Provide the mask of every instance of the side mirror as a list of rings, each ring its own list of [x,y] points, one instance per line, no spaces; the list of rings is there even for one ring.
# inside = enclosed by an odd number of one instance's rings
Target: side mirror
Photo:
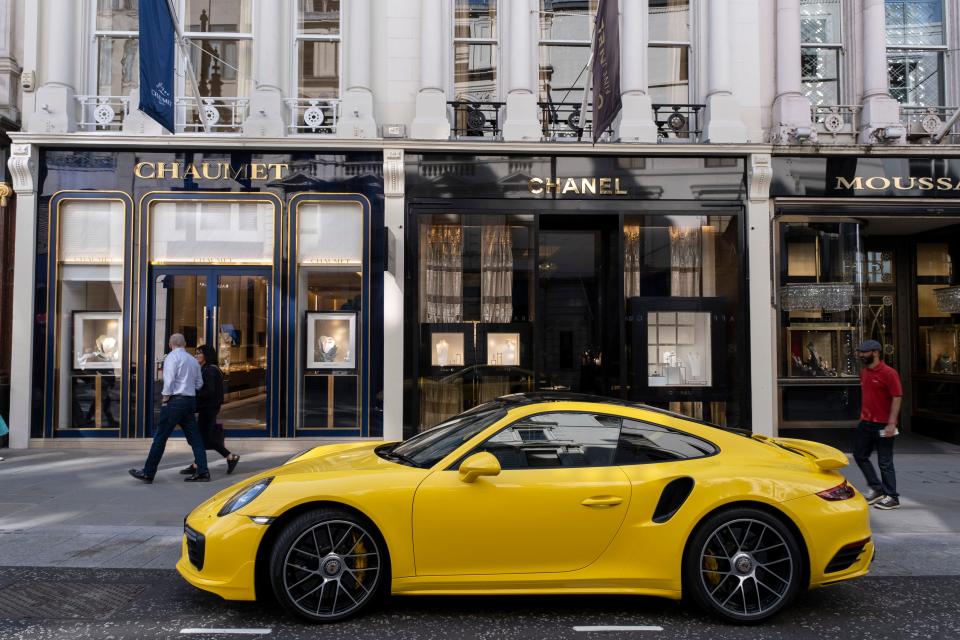
[[[479,452],[469,457],[462,462],[459,468],[460,481],[467,483],[473,483],[479,476],[497,476],[501,471],[501,467],[497,458],[488,452]]]

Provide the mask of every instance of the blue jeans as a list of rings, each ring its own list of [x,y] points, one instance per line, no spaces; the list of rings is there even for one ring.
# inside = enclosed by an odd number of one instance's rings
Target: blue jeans
[[[151,477],[155,476],[159,464],[165,450],[166,442],[178,424],[181,426],[193,451],[198,474],[208,473],[206,454],[203,442],[198,429],[195,416],[195,398],[188,396],[171,397],[161,408],[152,445],[143,469],[144,474]]]
[[[888,496],[897,497],[896,478],[893,460],[894,437],[880,437],[880,432],[885,428],[884,424],[861,421],[856,428],[853,449],[854,458],[870,487]],[[880,471],[879,479],[870,458],[873,449],[877,449],[878,464]]]

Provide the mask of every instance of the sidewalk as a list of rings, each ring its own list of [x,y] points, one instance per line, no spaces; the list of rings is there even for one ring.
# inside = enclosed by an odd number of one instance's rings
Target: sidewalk
[[[179,554],[183,518],[192,508],[224,487],[283,461],[289,453],[244,453],[236,472],[227,477],[223,460],[211,463],[212,483],[184,483],[177,471],[191,461],[189,453],[169,450],[153,485],[145,485],[129,477],[126,469],[143,466],[144,452],[95,449],[70,450],[34,449],[2,452],[6,460],[0,462],[0,566],[37,566],[126,568],[173,568]],[[903,441],[903,452],[896,455],[902,509],[886,512],[870,510],[879,553],[871,575],[960,575],[960,466],[960,447],[914,437]],[[865,487],[859,470],[852,464],[845,474],[859,488]]]

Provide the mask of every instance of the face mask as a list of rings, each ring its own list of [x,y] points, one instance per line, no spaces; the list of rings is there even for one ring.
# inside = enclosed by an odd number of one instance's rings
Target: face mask
[[[874,362],[874,357],[871,353],[871,355],[859,356],[861,363],[865,366],[869,366]]]

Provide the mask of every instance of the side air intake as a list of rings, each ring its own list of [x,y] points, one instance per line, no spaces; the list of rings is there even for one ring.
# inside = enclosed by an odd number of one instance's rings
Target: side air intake
[[[694,486],[694,480],[688,476],[671,480],[664,488],[661,495],[652,517],[653,522],[658,523],[665,523],[673,517],[689,496]]]

